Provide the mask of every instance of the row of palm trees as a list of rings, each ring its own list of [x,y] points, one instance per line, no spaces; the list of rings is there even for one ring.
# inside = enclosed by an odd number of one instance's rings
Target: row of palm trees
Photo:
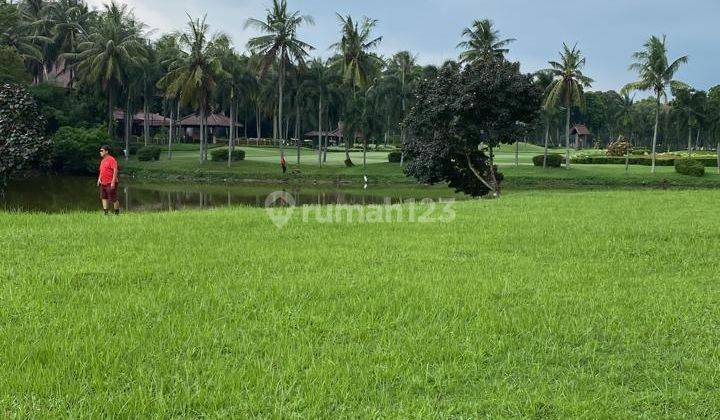
[[[194,110],[200,119],[200,162],[207,160],[208,116],[215,111],[229,114],[231,122],[229,156],[234,144],[237,124],[242,117],[246,131],[248,115],[254,116],[256,136],[260,138],[265,117],[272,120],[273,138],[277,139],[283,156],[287,138],[302,138],[302,125],[312,125],[318,132],[318,164],[323,163],[328,141],[327,134],[333,127],[341,126],[345,141],[346,164],[351,165],[349,146],[358,136],[366,143],[369,137],[385,137],[386,144],[391,133],[398,133],[402,143],[407,135],[401,123],[412,104],[414,87],[418,80],[434,76],[438,70],[435,66],[419,66],[413,54],[404,50],[387,59],[374,52],[383,39],[375,34],[377,20],[339,15],[340,40],[329,47],[337,54],[326,60],[309,58],[315,47],[299,38],[298,31],[302,26],[315,24],[312,17],[290,10],[286,0],[273,0],[264,18],[248,18],[245,25],[260,32],[247,43],[248,55],[234,51],[230,38],[221,32],[212,36],[206,19],[189,17],[186,31],[162,35],[155,43],[148,40],[145,26],[125,6],[111,1],[99,12],[89,10],[83,0],[23,0],[17,6],[19,22],[15,29],[3,34],[2,42],[13,46],[22,54],[36,83],[46,78],[51,70],[68,73],[71,84],[76,81],[97,87],[107,99],[108,133],[113,134],[113,109],[119,105],[129,112],[140,103],[146,115],[158,96],[172,121],[168,140],[172,144],[175,131],[172,126],[183,110]],[[665,38],[651,37],[640,52],[636,53],[630,69],[638,73],[640,79],[622,88],[621,128],[629,126],[632,91],[653,91],[655,100],[655,121],[652,139],[653,161],[655,156],[663,99],[667,101],[668,89],[672,89],[678,114],[687,116],[688,125],[700,116],[696,105],[702,98],[685,85],[674,80],[674,75],[688,57],[668,61]],[[536,73],[536,81],[546,93],[541,122],[545,125],[546,154],[551,123],[564,114],[566,161],[569,166],[571,114],[585,108],[585,92],[594,81],[583,73],[586,60],[579,48],[563,44],[559,61],[549,61],[550,68]],[[463,30],[458,63],[451,61],[444,64],[457,66],[479,60],[503,59],[514,39],[502,39],[490,20],[483,18]],[[130,121],[126,116],[125,141],[129,143]],[[149,130],[146,125],[143,131],[147,143]]]

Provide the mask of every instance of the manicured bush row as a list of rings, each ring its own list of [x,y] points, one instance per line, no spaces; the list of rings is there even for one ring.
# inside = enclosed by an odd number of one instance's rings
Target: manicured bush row
[[[571,163],[580,164],[625,164],[625,157],[613,156],[577,156],[571,159]],[[652,158],[649,156],[635,156],[631,155],[628,159],[629,164],[634,165],[652,166]],[[656,166],[674,166],[676,161],[682,158],[676,158],[658,157],[656,160]],[[692,159],[699,162],[706,167],[713,167],[717,166],[717,158],[704,157]]]
[[[388,154],[388,161],[391,163],[398,163],[400,162],[402,157],[402,153],[399,151],[393,151],[389,153]]]
[[[137,156],[139,161],[149,161],[156,160],[156,161],[160,159],[161,149],[156,146],[148,146],[140,148],[137,152]]]
[[[211,160],[217,162],[227,161],[228,157],[228,148],[226,147],[213,149],[210,153]],[[231,154],[231,161],[241,161],[245,159],[245,151],[240,149],[235,148]]]
[[[560,167],[562,164],[564,159],[562,155],[556,154],[548,154],[547,159],[547,167]],[[544,155],[538,155],[533,157],[533,164],[536,166],[542,167],[544,162]]]
[[[705,167],[702,162],[696,159],[687,159],[676,159],[674,164],[676,172],[685,175],[693,176],[697,177],[701,177],[705,175]]]

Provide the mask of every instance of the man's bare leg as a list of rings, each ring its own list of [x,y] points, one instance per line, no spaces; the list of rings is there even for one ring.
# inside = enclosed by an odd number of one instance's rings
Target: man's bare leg
[[[120,209],[120,204],[119,200],[116,200],[114,203],[114,213],[117,215],[119,215]]]
[[[107,199],[101,199],[103,210],[105,214],[107,214],[109,210],[109,203]]]

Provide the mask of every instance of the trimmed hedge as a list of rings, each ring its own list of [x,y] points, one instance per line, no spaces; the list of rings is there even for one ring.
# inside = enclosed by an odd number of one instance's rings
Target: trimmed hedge
[[[705,167],[702,162],[696,159],[691,159],[676,159],[674,164],[676,172],[681,174],[690,176],[701,177],[705,175]]]
[[[210,151],[211,159],[212,161],[219,162],[227,161],[228,157],[228,147],[223,147],[221,148],[216,148]],[[231,161],[241,161],[245,159],[245,151],[237,148],[235,148],[231,154]]]
[[[400,162],[402,158],[402,152],[398,151],[392,151],[388,153],[388,162],[393,163],[400,163]]]
[[[571,159],[571,163],[580,164],[625,164],[625,157],[613,156],[577,156]],[[630,155],[628,159],[629,164],[634,165],[652,166],[652,160],[651,156],[636,156]],[[674,166],[676,161],[682,159],[678,157],[662,157],[658,156],[656,160],[656,166]],[[699,162],[705,167],[713,167],[717,166],[717,159],[713,157],[704,157],[702,158],[696,158],[692,159]]]
[[[547,154],[547,167],[559,167],[562,165],[564,158],[562,155],[556,154]],[[533,157],[533,164],[536,166],[542,167],[544,162],[544,155],[538,155]]]
[[[156,161],[160,159],[161,149],[156,146],[149,146],[140,148],[137,152],[137,156],[139,161],[149,161],[156,160]]]

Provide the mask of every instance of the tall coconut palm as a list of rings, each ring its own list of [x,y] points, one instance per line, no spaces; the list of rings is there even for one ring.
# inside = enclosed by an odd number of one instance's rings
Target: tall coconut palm
[[[683,126],[687,127],[688,141],[688,153],[692,155],[693,146],[692,142],[693,128],[697,129],[697,135],[699,138],[700,122],[704,117],[704,109],[706,104],[707,96],[705,92],[686,88],[674,88],[670,90],[675,99],[672,103],[672,108],[674,112],[679,118],[679,128]]]
[[[480,60],[485,60],[495,58],[503,58],[508,51],[507,46],[516,40],[514,39],[500,39],[499,31],[495,29],[492,21],[488,19],[474,20],[472,27],[467,27],[462,31],[462,36],[468,39],[459,43],[456,47],[466,50],[461,53],[459,58],[461,62],[470,62]]]
[[[308,76],[304,82],[306,88],[317,100],[318,117],[317,115],[318,126],[317,130],[318,134],[318,164],[322,166],[323,140],[327,143],[327,136],[323,136],[323,117],[324,111],[328,104],[332,88],[336,81],[336,74],[321,58],[316,58],[311,63],[309,67]]]
[[[163,76],[168,73],[178,57],[182,56],[183,52],[178,45],[179,33],[171,33],[161,36],[158,40],[155,45],[157,57],[157,61],[160,65],[160,72]],[[177,96],[165,90],[163,95],[169,109],[168,151],[168,159],[172,160],[173,144],[177,130],[178,137],[180,133],[176,126],[176,122],[178,122],[180,117],[180,102]]]
[[[245,28],[254,28],[265,34],[251,39],[247,45],[251,52],[259,54],[263,57],[260,69],[262,73],[275,63],[278,68],[278,112],[277,116],[278,126],[277,132],[282,136],[284,93],[287,66],[294,62],[301,66],[305,66],[305,61],[314,47],[298,38],[297,29],[305,24],[314,24],[313,17],[302,15],[298,11],[288,12],[287,0],[273,0],[272,7],[266,10],[267,14],[265,20],[251,18],[246,21]],[[281,141],[281,154],[284,154],[284,141]]]
[[[142,38],[142,24],[135,20],[126,5],[120,5],[113,1],[106,5],[97,26],[77,47],[78,52],[64,54],[62,57],[70,62],[73,69],[91,83],[98,83],[107,95],[108,99],[108,134],[112,137],[113,115],[113,109],[114,101],[119,92],[128,82],[131,68],[141,66],[145,58],[145,50]]]
[[[670,63],[667,56],[666,37],[660,38],[653,35],[644,45],[644,49],[633,54],[634,63],[630,65],[629,69],[637,72],[640,80],[627,84],[623,89],[625,93],[636,90],[643,91],[653,91],[655,95],[656,110],[652,144],[652,173],[656,173],[656,151],[661,104],[661,99],[667,97],[667,88],[674,86],[678,88],[686,85],[673,79],[681,64],[688,62],[688,56],[683,56]]]
[[[337,14],[341,27],[341,40],[330,47],[340,53],[334,63],[340,67],[343,81],[352,88],[353,97],[357,94],[357,89],[366,89],[368,85],[368,79],[374,70],[382,64],[382,60],[370,52],[380,44],[382,37],[373,37],[372,32],[377,24],[377,20],[364,17],[357,23],[350,15],[344,16]],[[344,131],[345,143],[345,162],[348,167],[353,165],[349,155],[349,139]]]
[[[178,37],[178,44],[183,52],[170,67],[170,71],[158,81],[158,86],[165,91],[166,95],[179,98],[182,104],[192,107],[197,110],[200,123],[200,162],[207,160],[207,119],[213,93],[219,80],[227,75],[223,70],[216,42],[223,34],[209,35],[209,26],[206,22],[206,17],[194,19],[189,16],[187,30]]]
[[[63,60],[59,60],[61,54],[76,52],[83,38],[87,36],[91,25],[91,21],[95,15],[82,0],[58,0],[53,6],[51,10],[52,20],[54,24],[52,43],[52,57],[49,57],[53,64],[59,66],[60,75],[69,69],[69,86],[72,87],[75,77],[72,67],[68,69]]]
[[[622,100],[618,114],[616,116],[618,120],[618,124],[624,134],[632,144],[632,136],[635,114],[634,108],[635,104],[634,96],[630,96],[627,92],[622,95]]]
[[[28,63],[29,70],[33,73],[34,83],[38,83],[47,78],[48,71],[52,63],[53,58],[52,49],[52,32],[54,25],[52,13],[55,3],[50,2],[43,0],[24,0],[18,3],[18,9],[20,12],[20,23],[26,32],[32,37],[32,41],[41,52],[41,61],[31,60]]]
[[[555,113],[556,113],[557,109],[556,107],[544,107],[542,113],[542,117],[545,123],[544,148],[543,168],[547,168],[548,146],[550,131],[550,125]],[[540,71],[535,73],[534,78],[535,83],[545,92],[553,82],[554,78],[552,74],[546,71]]]
[[[407,108],[408,97],[410,90],[408,87],[414,80],[413,79],[417,58],[408,51],[401,51],[393,56],[390,62],[390,71],[396,73],[401,83],[401,121],[405,119]],[[404,124],[401,124],[401,145],[405,143],[405,134]],[[404,160],[404,152],[401,152],[400,166],[403,166]]]
[[[0,3],[0,45],[13,47],[18,53],[28,68],[33,63],[42,63],[43,59],[43,53],[29,27],[26,22],[22,20],[20,14],[16,5]]]
[[[566,131],[565,135],[566,145],[566,168],[570,168],[570,123],[571,111],[574,106],[584,108],[584,88],[590,87],[593,80],[582,73],[586,61],[579,49],[575,46],[571,49],[565,44],[563,44],[563,51],[560,52],[560,62],[549,61],[551,68],[542,71],[552,74],[553,80],[546,90],[546,95],[544,106],[546,109],[554,107],[561,103],[565,106],[566,116]]]

